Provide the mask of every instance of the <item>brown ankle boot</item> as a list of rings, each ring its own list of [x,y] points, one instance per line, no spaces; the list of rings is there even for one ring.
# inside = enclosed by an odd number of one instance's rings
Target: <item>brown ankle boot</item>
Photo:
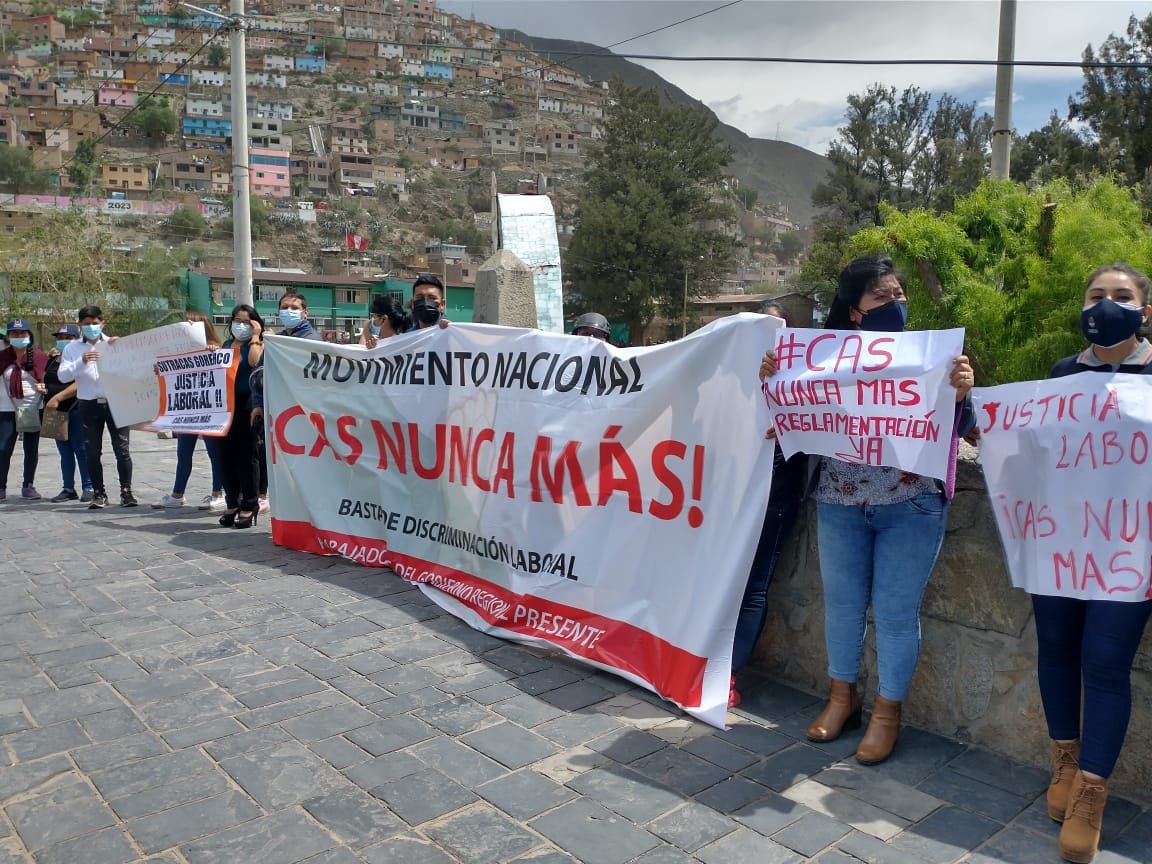
[[[856,752],[856,759],[861,765],[872,765],[881,763],[890,757],[895,747],[901,726],[901,702],[892,701],[878,695],[873,706],[871,719],[864,736]]]
[[[1079,770],[1078,761],[1080,750],[1080,741],[1064,742],[1052,741],[1052,776],[1047,793],[1047,807],[1050,818],[1058,822],[1063,822],[1068,806],[1073,781]]]
[[[837,739],[843,731],[859,728],[861,721],[861,712],[862,708],[856,685],[832,679],[829,700],[822,711],[808,728],[805,734],[810,741],[825,742]]]
[[[1103,814],[1107,800],[1107,780],[1086,777],[1079,769],[1073,779],[1068,806],[1059,837],[1059,852],[1064,859],[1075,864],[1087,864],[1095,858],[1098,852]]]

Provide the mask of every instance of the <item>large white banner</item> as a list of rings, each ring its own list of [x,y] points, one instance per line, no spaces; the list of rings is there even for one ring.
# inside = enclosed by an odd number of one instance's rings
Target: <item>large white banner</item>
[[[392,569],[475,627],[507,638],[543,642],[653,689],[709,723],[724,724],[734,626],[767,503],[773,446],[763,438],[769,417],[755,372],[778,319],[748,314],[724,319],[676,343],[653,348],[619,349],[592,339],[486,325],[452,325],[382,340],[373,351],[283,337],[267,337],[265,385],[273,538],[279,544]]]
[[[788,457],[797,452],[834,457],[847,462],[894,467],[938,479],[946,480],[957,393],[948,383],[954,359],[962,353],[964,331],[960,329],[896,333],[803,329],[780,329],[774,346],[779,372],[766,382],[765,390],[782,450]]]
[[[1084,372],[1076,375],[972,390],[980,436],[980,456],[1013,584],[1031,593],[1077,598],[1138,601],[1152,598],[1152,474],[1152,376]]]
[[[119,338],[114,341],[98,343],[100,356],[97,362],[101,384],[117,426],[128,426],[150,422],[158,416],[160,401],[160,386],[154,367],[161,356],[192,351],[206,347],[205,327],[202,323],[179,322]]]

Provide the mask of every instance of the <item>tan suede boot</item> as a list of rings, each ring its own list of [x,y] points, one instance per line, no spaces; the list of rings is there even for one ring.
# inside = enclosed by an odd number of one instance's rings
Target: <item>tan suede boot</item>
[[[1098,854],[1103,813],[1107,800],[1107,780],[1087,777],[1079,770],[1073,780],[1068,807],[1059,837],[1059,852],[1064,859],[1075,864],[1089,864]]]
[[[879,764],[890,757],[896,745],[901,725],[901,715],[902,703],[877,696],[873,707],[871,719],[864,736],[856,752],[856,758],[859,763],[865,765]]]
[[[1054,821],[1063,822],[1070,798],[1070,794],[1074,778],[1079,771],[1078,761],[1080,750],[1080,741],[1070,742],[1052,741],[1052,777],[1047,792],[1047,802],[1048,814]]]
[[[806,734],[808,740],[819,742],[833,741],[839,737],[843,731],[860,728],[862,707],[856,685],[832,679],[829,699],[823,710],[807,729]]]

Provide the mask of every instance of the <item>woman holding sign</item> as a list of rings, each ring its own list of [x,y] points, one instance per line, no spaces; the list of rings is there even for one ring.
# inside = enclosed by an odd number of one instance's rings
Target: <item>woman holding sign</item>
[[[259,465],[251,419],[251,392],[249,380],[251,372],[259,363],[263,352],[263,320],[254,308],[246,304],[240,304],[231,312],[230,335],[222,347],[238,349],[240,358],[234,385],[234,414],[226,436],[221,441],[220,455],[226,507],[219,520],[220,526],[236,528],[249,528],[256,523],[259,511]]]
[[[1046,798],[1050,818],[1063,822],[1059,840],[1060,855],[1071,862],[1091,862],[1098,850],[1103,812],[1107,797],[1107,780],[1115,766],[1126,735],[1131,712],[1131,667],[1152,609],[1152,601],[1092,600],[1032,594],[1038,646],[1037,674],[1053,752],[1053,774]],[[1049,377],[1059,377],[1084,372],[1152,374],[1152,344],[1138,335],[1152,313],[1149,302],[1150,278],[1125,263],[1102,266],[1089,276],[1083,300],[1081,330],[1091,345],[1082,353],[1057,361]]]
[[[957,391],[948,483],[891,467],[854,463],[822,457],[816,479],[819,560],[825,598],[825,636],[831,685],[829,702],[807,730],[809,740],[830,742],[861,723],[862,701],[856,685],[870,607],[875,625],[879,685],[869,726],[855,753],[858,761],[866,766],[883,762],[893,753],[899,735],[902,704],[908,693],[920,650],[919,606],[944,538],[948,502],[952,496],[958,439],[972,427],[975,418],[966,398],[974,380],[967,357],[956,357],[948,382]],[[908,314],[905,286],[888,255],[871,255],[853,260],[840,274],[826,329],[903,332]],[[776,356],[769,350],[760,366],[762,380],[777,373]]]

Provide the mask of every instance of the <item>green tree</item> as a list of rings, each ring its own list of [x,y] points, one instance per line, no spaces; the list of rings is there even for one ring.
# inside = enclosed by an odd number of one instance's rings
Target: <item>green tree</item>
[[[45,216],[34,229],[10,240],[0,255],[0,306],[14,315],[19,314],[53,324],[74,319],[76,308],[93,303],[105,311],[111,332],[120,336],[171,321],[183,315],[184,305],[179,293],[179,276],[199,250],[190,244],[170,249],[152,243],[124,252],[104,226],[89,214],[76,211],[56,211]],[[68,237],[68,243],[60,243],[60,237]]]
[[[805,245],[803,238],[798,232],[790,231],[779,235],[771,247],[771,251],[782,264],[792,264],[803,250]]]
[[[170,108],[167,97],[145,96],[129,114],[125,115],[125,123],[147,138],[154,144],[160,143],[164,138],[175,133],[178,127],[178,118]]]
[[[967,353],[972,359],[980,385],[1044,378],[1054,360],[1073,353],[1084,345],[1078,324],[1086,276],[1098,265],[1123,259],[1146,271],[1152,263],[1152,234],[1141,220],[1137,190],[1122,187],[1109,179],[1098,179],[1077,185],[1061,179],[1029,190],[1017,183],[986,180],[973,192],[956,200],[954,210],[939,216],[923,209],[900,212],[885,204],[882,227],[865,227],[849,240],[837,267],[855,255],[882,250],[891,253],[910,280],[910,326],[917,328],[965,327]]]
[[[209,46],[206,53],[206,62],[209,67],[222,67],[228,62],[229,52],[220,41],[214,41]]]
[[[77,189],[81,196],[89,195],[97,170],[97,160],[96,143],[94,138],[89,137],[80,141],[67,170],[71,181]]]
[[[207,220],[199,211],[183,204],[168,217],[164,226],[164,234],[175,240],[188,242],[202,238],[207,230]]]
[[[1124,36],[1111,34],[1095,52],[1089,43],[1082,55],[1086,64],[1097,61],[1130,65],[1108,68],[1083,68],[1084,81],[1078,95],[1069,101],[1069,118],[1085,121],[1097,140],[1104,145],[1114,142],[1122,157],[1119,169],[1130,183],[1141,182],[1152,165],[1152,41],[1152,14],[1142,20],[1130,15]]]
[[[590,152],[579,200],[578,226],[569,246],[565,267],[584,305],[626,324],[634,344],[643,344],[646,328],[659,313],[669,320],[681,320],[685,303],[686,282],[693,297],[703,294],[705,285],[730,266],[736,243],[726,229],[735,218],[731,195],[725,192],[725,171],[733,152],[714,138],[718,120],[698,106],[662,105],[655,89],[629,86],[617,78],[611,83],[602,143]]]
[[[35,166],[32,152],[22,148],[5,145],[0,145],[0,185],[14,194],[42,191],[51,183],[50,173]]]

